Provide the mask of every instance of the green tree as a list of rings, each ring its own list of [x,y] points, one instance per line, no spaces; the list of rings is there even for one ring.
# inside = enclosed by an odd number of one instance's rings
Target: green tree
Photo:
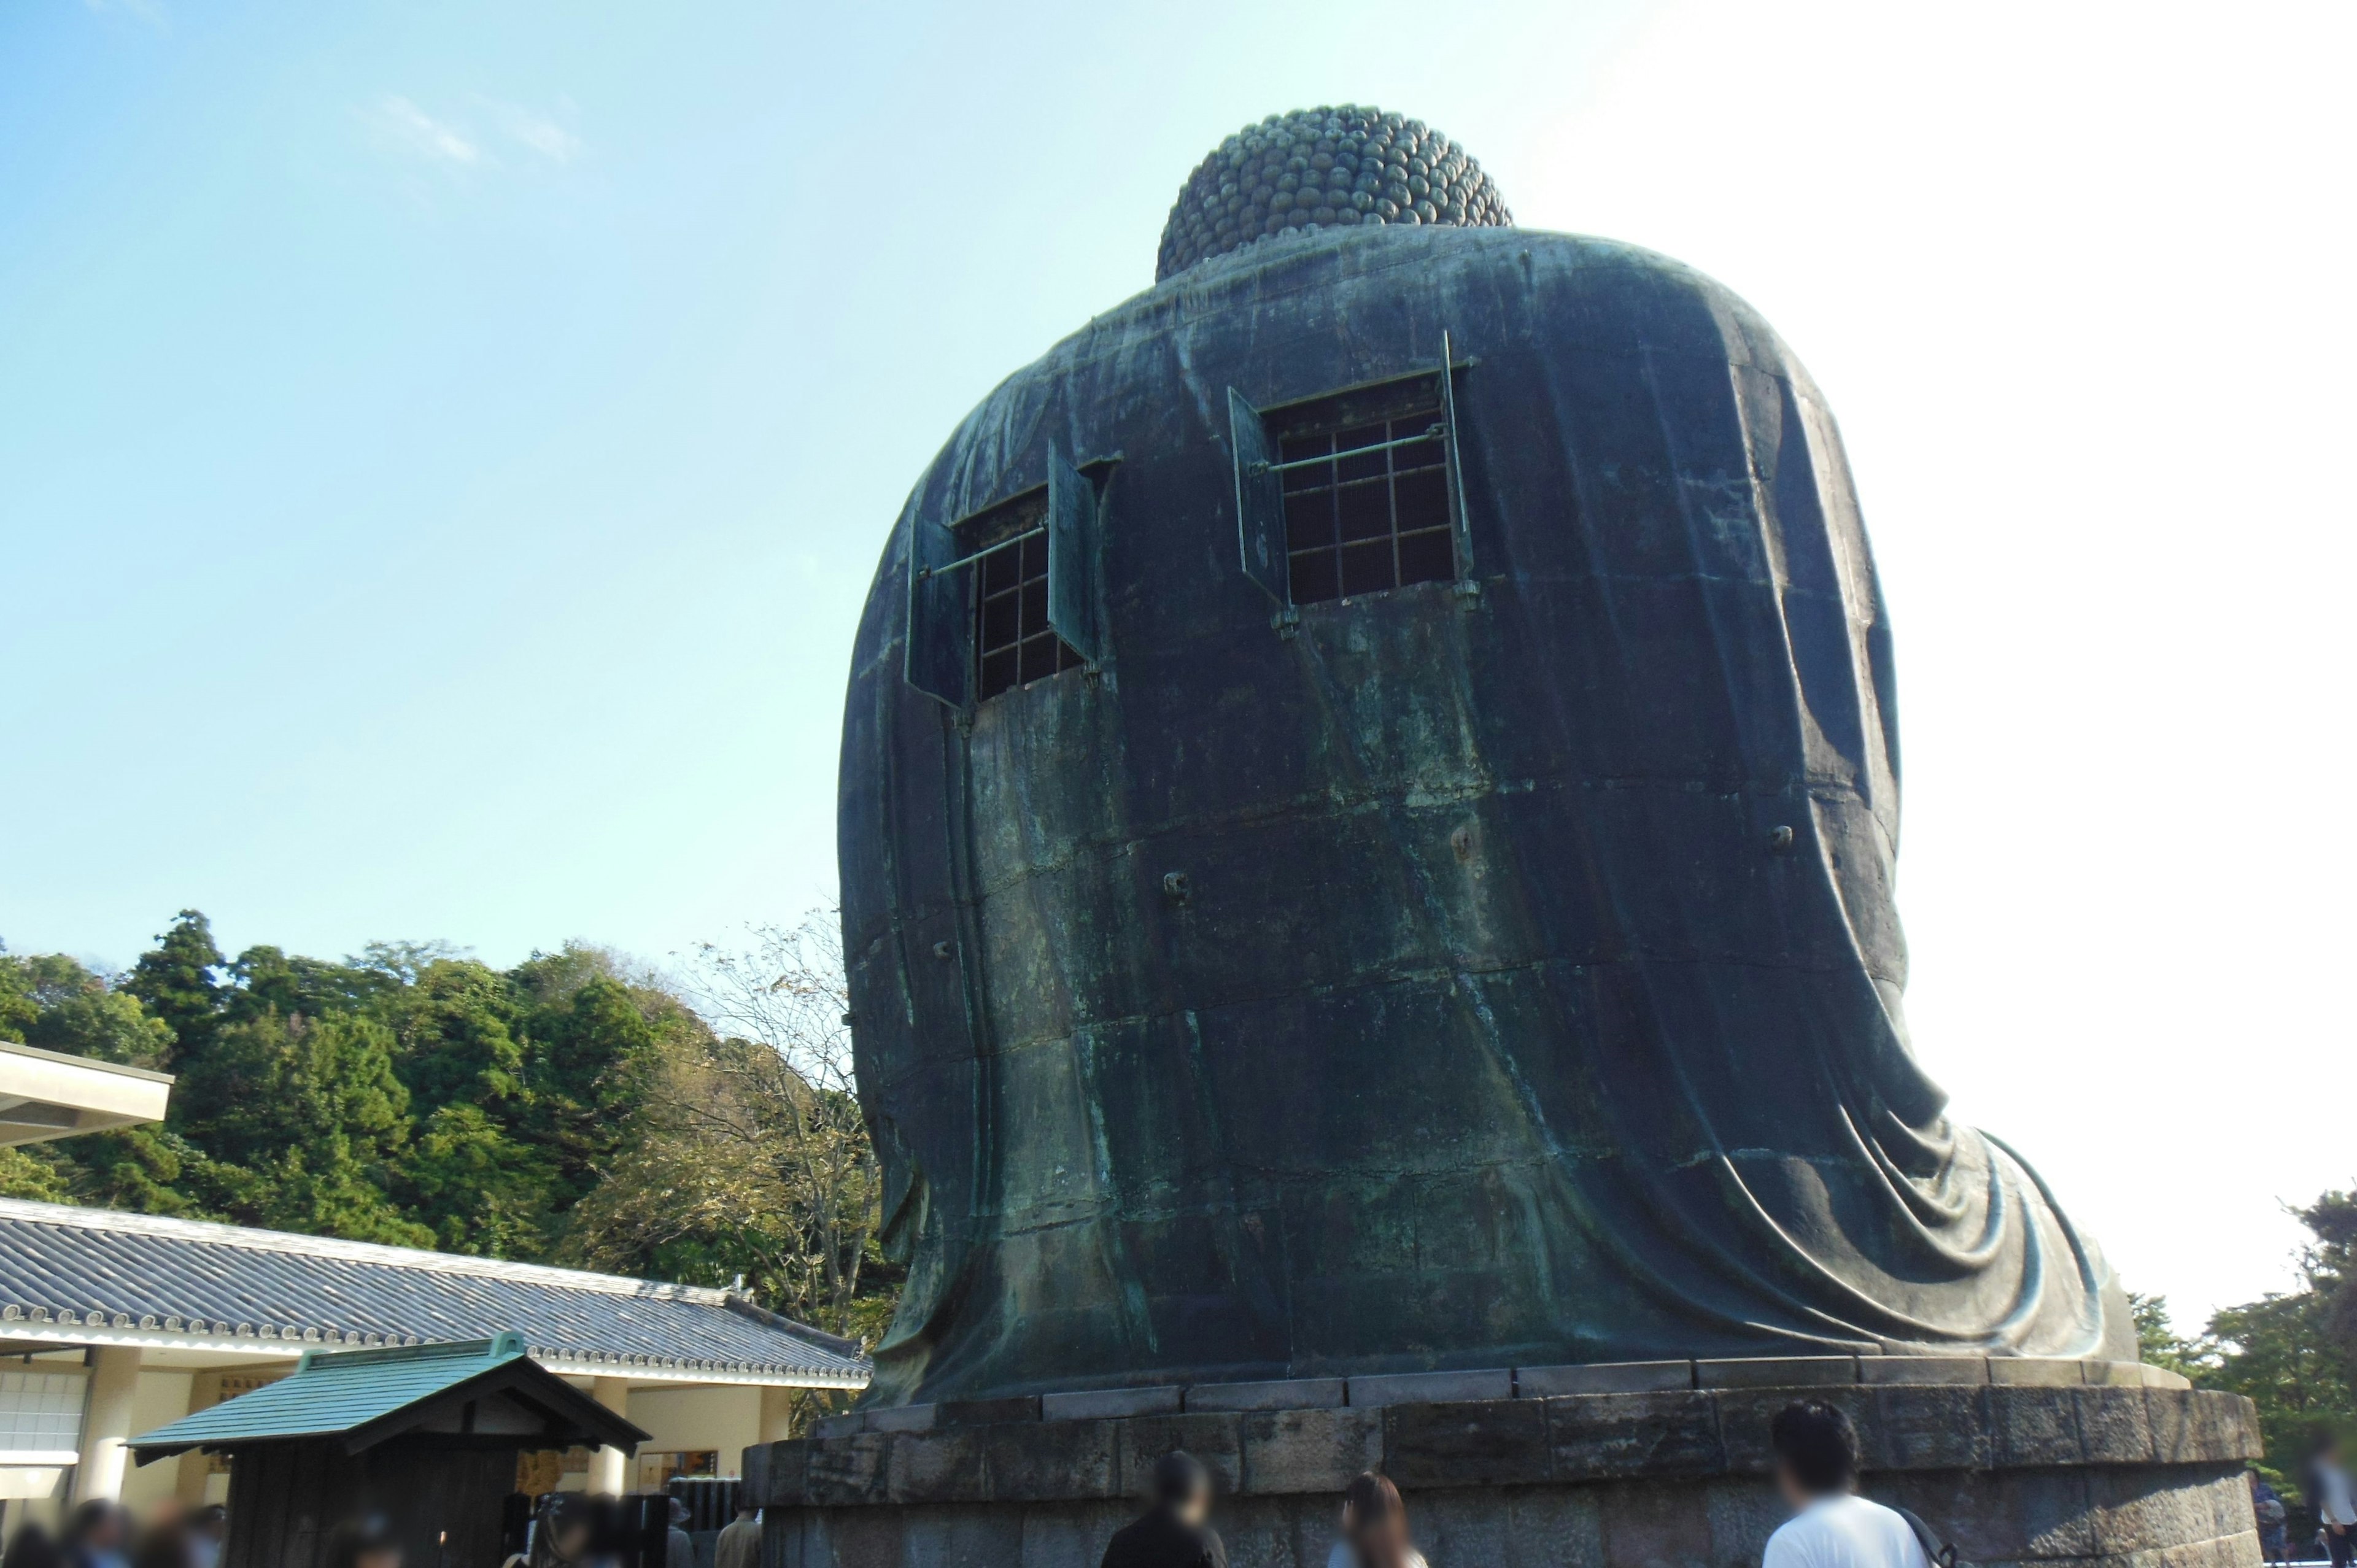
[[[115,1063],[154,1067],[161,1064],[172,1043],[171,1032],[161,1021],[147,1015],[137,998],[114,989],[106,977],[61,954],[22,957],[0,952],[0,1037],[67,1054]]]
[[[456,1102],[503,1110],[524,1096],[524,1049],[512,1032],[517,1012],[514,989],[505,977],[477,961],[445,958],[429,962],[395,994],[391,1009],[397,1043],[396,1068],[414,1103],[428,1115]]]
[[[409,1139],[408,1094],[393,1069],[393,1037],[383,1022],[360,1014],[314,1018],[271,1010],[221,1026],[176,1086],[174,1120],[208,1157],[187,1174],[205,1205],[246,1223],[364,1240],[430,1244],[432,1230],[399,1214],[387,1194]]]
[[[227,984],[219,973],[225,962],[214,941],[207,918],[199,910],[182,909],[167,931],[157,936],[157,948],[141,956],[119,989],[142,1003],[148,1015],[161,1021],[173,1034],[172,1063],[203,1050],[221,1017]]]
[[[706,946],[696,956],[688,986],[706,1026],[670,1035],[638,1125],[640,1135],[583,1206],[570,1242],[577,1256],[604,1267],[721,1283],[741,1273],[754,1294],[784,1314],[874,1343],[888,1321],[899,1278],[877,1248],[882,1183],[856,1096],[836,919],[820,910],[794,928],[756,928],[752,946],[739,952]]]
[[[2192,1379],[2203,1368],[2202,1347],[2178,1335],[2172,1324],[2165,1296],[2128,1291],[2126,1294],[2138,1340],[2140,1360],[2145,1364],[2157,1366]]]

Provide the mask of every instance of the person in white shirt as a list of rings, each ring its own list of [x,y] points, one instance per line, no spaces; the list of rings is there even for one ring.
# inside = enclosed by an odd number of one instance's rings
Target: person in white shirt
[[[1340,1537],[1329,1551],[1326,1568],[1426,1568],[1426,1560],[1411,1545],[1405,1504],[1393,1481],[1372,1470],[1357,1476],[1345,1489]]]
[[[1789,1405],[1774,1418],[1770,1432],[1778,1485],[1796,1515],[1775,1531],[1766,1548],[1762,1568],[1931,1568],[1926,1553],[1909,1520],[1897,1511],[1855,1495],[1861,1450],[1855,1429],[1843,1412],[1818,1401],[1801,1401]]]
[[[2357,1495],[2352,1495],[2352,1480],[2342,1465],[2339,1443],[2329,1441],[2317,1455],[2310,1470],[2310,1494],[2321,1524],[2324,1541],[2333,1568],[2349,1568],[2357,1551]]]

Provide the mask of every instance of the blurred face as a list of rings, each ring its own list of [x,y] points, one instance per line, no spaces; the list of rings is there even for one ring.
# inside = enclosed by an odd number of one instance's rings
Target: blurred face
[[[397,1548],[387,1547],[360,1554],[355,1560],[354,1568],[401,1568],[402,1554]]]
[[[1174,1511],[1179,1520],[1191,1526],[1200,1526],[1209,1517],[1211,1495],[1207,1487],[1196,1491],[1176,1505]]]
[[[1791,1507],[1798,1510],[1807,1506],[1813,1499],[1813,1495],[1800,1484],[1789,1466],[1781,1463],[1777,1466],[1776,1476],[1779,1490]]]

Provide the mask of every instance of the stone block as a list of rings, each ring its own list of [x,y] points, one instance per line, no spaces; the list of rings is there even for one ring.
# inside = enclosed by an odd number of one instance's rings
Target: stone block
[[[1990,1357],[1987,1368],[1990,1381],[1996,1384],[2032,1387],[2077,1387],[2084,1384],[2083,1368],[2079,1360],[2046,1358]]]
[[[1020,1568],[1098,1568],[1110,1536],[1133,1518],[1136,1509],[1127,1504],[1101,1503],[1065,1509],[1031,1508],[1024,1510]]]
[[[2217,1391],[2193,1390],[2167,1396],[2185,1402],[2185,1437],[2204,1462],[2225,1462],[2256,1459],[2263,1456],[2255,1405],[2246,1397]],[[2147,1391],[2147,1409],[2151,1408],[2155,1391]]]
[[[2078,1425],[2077,1389],[2066,1387],[1997,1385],[1989,1390],[1990,1423],[1996,1463],[2002,1466],[2080,1465],[2083,1454]]]
[[[893,1434],[887,1472],[887,1495],[892,1503],[905,1505],[984,1502],[992,1497],[985,1463],[985,1428],[967,1428]]]
[[[812,1436],[822,1439],[845,1438],[866,1430],[866,1417],[865,1412],[851,1412],[817,1418],[811,1427]]]
[[[1915,1385],[1920,1384],[1985,1386],[1990,1381],[1988,1357],[1945,1357],[1890,1355],[1861,1358],[1858,1363],[1861,1381],[1867,1384]]]
[[[1727,1465],[1714,1398],[1707,1394],[1692,1391],[1571,1396],[1537,1402],[1546,1410],[1555,1478],[1566,1482],[1631,1477],[1686,1477],[1719,1474]]]
[[[805,1500],[810,1506],[833,1507],[869,1504],[884,1500],[888,1484],[888,1461],[892,1434],[860,1432],[845,1437],[824,1439],[810,1444],[806,1453]]]
[[[1717,1391],[1711,1395],[1717,1406],[1720,1435],[1730,1472],[1765,1475],[1773,1468],[1770,1426],[1776,1415],[1796,1400],[1813,1400],[1840,1409],[1858,1429],[1865,1450],[1865,1465],[1875,1468],[1884,1458],[1877,1443],[1870,1405],[1875,1391],[1856,1384],[1803,1388],[1788,1386]]]
[[[1114,1423],[1118,1431],[1118,1494],[1124,1498],[1139,1498],[1147,1495],[1152,1466],[1164,1454],[1183,1449],[1206,1465],[1212,1472],[1223,1495],[1242,1490],[1240,1416],[1236,1413],[1214,1412],[1131,1418]]]
[[[2144,1390],[2139,1384],[2132,1387],[2102,1386],[2083,1388],[2076,1392],[2083,1455],[2090,1464],[2145,1465],[2152,1461],[2155,1446]]]
[[[899,1565],[904,1563],[902,1520],[906,1516],[895,1509],[852,1509],[831,1514],[809,1541],[810,1568],[865,1568],[871,1563]]]
[[[1737,1563],[1750,1564],[1760,1553],[1769,1537],[1791,1517],[1791,1509],[1770,1482],[1723,1478],[1700,1485],[1698,1501],[1708,1521],[1714,1554],[1712,1568]]]
[[[1930,1384],[1900,1383],[1875,1387],[1867,1405],[1872,1420],[1862,1431],[1869,1468],[1878,1470],[1986,1469],[1994,1455],[1987,1406],[1987,1388],[1958,1383]]]
[[[2209,1464],[2228,1463],[2261,1457],[2254,1408],[2240,1396],[2212,1391],[2147,1389],[2145,1398],[2157,1461],[2163,1464]]]
[[[1502,1401],[1513,1398],[1513,1373],[1506,1369],[1469,1371],[1444,1371],[1353,1377],[1348,1380],[1348,1404],[1361,1408],[1379,1408],[1405,1403],[1460,1403],[1485,1401]]]
[[[748,1462],[757,1453],[760,1457],[758,1466],[749,1463],[745,1475],[746,1494],[759,1507],[794,1506],[802,1502],[807,1469],[807,1454],[812,1443],[805,1438],[755,1445],[746,1450]]]
[[[1418,1546],[1428,1561],[1455,1568],[1459,1564],[1493,1565],[1507,1559],[1512,1523],[1506,1510],[1498,1506],[1499,1494],[1487,1492],[1448,1491],[1413,1496],[1409,1505]],[[1322,1555],[1309,1559],[1309,1568],[1324,1568],[1328,1559]]]
[[[1305,1563],[1323,1568],[1337,1530],[1338,1499],[1298,1496],[1257,1497],[1247,1495],[1221,1502],[1213,1522],[1226,1545],[1229,1568],[1297,1568]],[[1098,1560],[1092,1559],[1087,1568],[1098,1568]]]
[[[1056,1393],[1041,1396],[1041,1420],[1100,1420],[1138,1415],[1178,1413],[1182,1407],[1183,1390],[1178,1384]]]
[[[1588,1564],[1604,1563],[1599,1488],[1587,1487],[1552,1487],[1516,1489],[1502,1496],[1507,1515],[1506,1551],[1499,1568],[1563,1568],[1566,1564]],[[1310,1564],[1310,1568],[1323,1568],[1322,1560]]]
[[[1021,1514],[1017,1510],[987,1508],[956,1508],[912,1510],[902,1518],[900,1557],[890,1561],[899,1568],[1002,1568],[1019,1562],[1023,1539]],[[845,1556],[841,1568],[853,1568],[866,1560]]]
[[[1118,1424],[1111,1421],[1072,1421],[1023,1425],[1005,1423],[981,1429],[987,1461],[988,1494],[996,1501],[1042,1501],[1118,1497]]]
[[[2143,1387],[2142,1367],[2137,1363],[2097,1359],[2087,1359],[2081,1361],[2083,1381],[2086,1386],[2105,1387]]]
[[[1859,1380],[1858,1358],[1850,1356],[1796,1357],[1704,1359],[1695,1361],[1695,1387],[1706,1389],[1811,1388],[1857,1384]]]
[[[1340,1377],[1267,1381],[1192,1385],[1185,1390],[1184,1409],[1189,1412],[1341,1407],[1347,1402],[1347,1381]]]
[[[2144,1387],[2169,1390],[2186,1390],[2192,1386],[2188,1379],[2179,1373],[2150,1365],[2140,1365],[2139,1369]]]
[[[1308,1493],[1340,1493],[1360,1472],[1381,1467],[1383,1456],[1383,1412],[1346,1408],[1243,1412],[1240,1419],[1243,1491],[1255,1496]]]
[[[2147,1467],[2126,1470],[2094,1470],[2088,1477],[2089,1518],[2101,1552],[2120,1555],[2164,1549],[2211,1539],[2216,1532],[2215,1510],[2206,1487],[2187,1486],[2165,1472]]]
[[[1383,1410],[1383,1472],[1401,1487],[1432,1488],[1522,1485],[1545,1481],[1553,1471],[1545,1402],[1502,1399],[1453,1403],[1402,1402]]]
[[[931,1407],[935,1413],[931,1425],[938,1427],[975,1426],[1039,1421],[1042,1402],[1039,1396],[1019,1396],[1008,1398],[974,1401],[944,1402]]]
[[[1694,1487],[1617,1486],[1604,1489],[1600,1509],[1601,1563],[1646,1568],[1706,1568],[1708,1564],[1746,1561],[1749,1555],[1716,1550],[1708,1510]]]
[[[1686,1360],[1651,1361],[1560,1365],[1516,1369],[1514,1375],[1517,1398],[1542,1398],[1575,1394],[1645,1392],[1686,1390],[1694,1387],[1694,1364]]]
[[[940,1406],[930,1403],[873,1409],[864,1412],[866,1419],[865,1430],[885,1432],[926,1431],[935,1426]]]
[[[2034,1472],[1888,1472],[1867,1476],[1865,1490],[1876,1499],[1912,1508],[1944,1539],[1958,1546],[1960,1559],[1979,1568],[2007,1561],[2085,1557],[2095,1552],[2095,1537],[2088,1516],[2083,1469],[2056,1469]]]
[[[756,1443],[742,1449],[739,1470],[740,1483],[740,1495],[759,1506],[767,1501],[770,1487],[769,1477],[770,1463],[769,1444]]]
[[[2209,1457],[2201,1451],[2192,1397],[2187,1391],[2147,1389],[2146,1394],[2148,1424],[2153,1434],[2156,1461],[2167,1465],[2196,1463]]]

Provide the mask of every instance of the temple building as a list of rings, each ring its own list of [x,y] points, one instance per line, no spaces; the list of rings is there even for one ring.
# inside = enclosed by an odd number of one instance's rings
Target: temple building
[[[108,1210],[0,1199],[0,1498],[39,1517],[88,1497],[119,1498],[136,1509],[175,1495],[190,1503],[227,1497],[228,1460],[197,1451],[140,1468],[126,1467],[126,1441],[287,1376],[305,1351],[489,1339],[512,1329],[538,1366],[568,1380],[650,1435],[632,1459],[613,1447],[528,1456],[543,1487],[617,1492],[657,1488],[676,1474],[736,1475],[745,1445],[783,1436],[796,1390],[860,1390],[870,1370],[859,1346],[768,1312],[727,1290]]]

